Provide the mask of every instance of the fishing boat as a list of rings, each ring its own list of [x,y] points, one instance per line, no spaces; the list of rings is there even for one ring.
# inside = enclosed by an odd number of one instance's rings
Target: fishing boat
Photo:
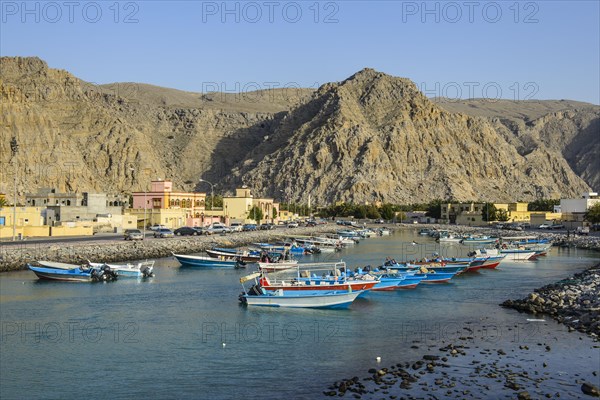
[[[478,250],[479,254],[484,254],[488,255],[493,256],[503,255],[505,261],[528,261],[535,260],[536,253],[537,252],[523,249],[511,249],[507,248],[505,249],[488,249]]]
[[[213,258],[224,259],[239,260],[251,263],[259,261],[261,256],[261,252],[256,250],[244,251],[239,250],[235,249],[217,248],[216,247],[205,251],[209,256]]]
[[[343,290],[347,290],[362,291],[372,289],[378,281],[372,276],[364,275],[353,277],[345,273],[345,262],[327,263],[298,264],[293,274],[285,276],[270,277],[264,274],[260,282],[262,287],[268,291],[282,289],[288,291]],[[328,272],[320,274],[325,268]]]
[[[236,260],[228,259],[223,259],[208,257],[200,256],[184,255],[172,253],[173,257],[184,267],[201,267],[208,268],[231,267],[236,268],[242,266],[241,262]]]
[[[28,268],[41,280],[50,280],[76,282],[90,282],[109,281],[117,279],[117,273],[108,267],[104,266],[100,268],[96,268],[87,266],[77,266],[74,268],[67,269],[63,268],[55,268],[44,266],[37,266],[28,264]]]
[[[497,242],[498,238],[489,237],[487,236],[468,236],[470,237],[466,237],[460,242],[464,245],[471,245],[476,246],[492,244]]]
[[[460,236],[455,236],[452,235],[448,236],[440,237],[436,240],[441,244],[446,243],[444,244],[453,243],[459,243],[463,241],[463,238]]]
[[[419,274],[418,276],[416,273],[407,271],[405,272],[397,272],[405,278],[397,284],[397,289],[412,289],[417,287],[426,277],[426,276]]]
[[[260,271],[271,272],[275,272],[287,270],[297,267],[298,261],[296,260],[281,260],[283,261],[269,262],[258,262],[258,267]]]
[[[405,277],[400,274],[390,274],[384,273],[386,274],[376,275],[379,279],[375,286],[370,290],[377,291],[390,291],[398,289],[402,282],[404,281]]]
[[[95,268],[101,268],[104,266],[108,266],[112,270],[116,272],[120,278],[141,278],[152,277],[154,276],[153,269],[155,261],[147,261],[139,262],[136,264],[130,264],[132,263],[124,264],[100,263],[94,263],[88,261],[89,265]]]
[[[380,227],[382,228],[378,228],[376,231],[379,236],[388,236],[391,234],[391,230],[385,227]]]
[[[281,289],[273,291],[268,291],[262,288],[258,280],[262,276],[259,272],[240,278],[240,283],[242,284],[243,292],[238,299],[244,304],[251,306],[285,307],[292,308],[347,308],[363,291],[344,290],[336,291],[292,291]],[[254,284],[248,291],[243,283],[254,280]]]
[[[419,236],[420,235],[425,236],[431,236],[432,230],[433,229],[423,228],[418,231]]]
[[[336,233],[340,236],[357,240],[357,241],[363,238],[357,231],[350,229],[344,229],[340,230],[336,230],[338,231]]]
[[[397,264],[388,267],[388,272],[392,273],[397,272],[409,272],[414,273],[414,276],[422,276],[423,278],[419,283],[427,284],[432,283],[444,283],[448,282],[465,268],[464,266],[456,267],[431,267],[423,265],[400,264],[396,263]]]
[[[319,248],[323,252],[334,252],[339,250],[343,247],[339,240],[329,238],[311,237],[295,237],[294,240],[297,243],[306,248],[311,248],[315,247]]]

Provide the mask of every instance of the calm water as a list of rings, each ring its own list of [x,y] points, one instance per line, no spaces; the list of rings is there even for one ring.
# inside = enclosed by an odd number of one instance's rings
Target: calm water
[[[567,333],[565,328],[550,321],[543,323],[526,322],[529,316],[496,306],[506,298],[520,298],[535,288],[561,279],[598,261],[598,253],[553,249],[549,256],[536,262],[504,264],[499,269],[461,276],[449,284],[421,286],[414,290],[368,294],[354,303],[349,310],[295,310],[243,307],[238,304],[239,278],[248,271],[180,269],[176,261],[168,259],[157,260],[156,277],[148,281],[123,280],[104,284],[83,284],[39,282],[30,271],[0,274],[0,398],[195,398],[216,399],[252,396],[269,399],[320,397],[323,390],[335,380],[356,375],[364,376],[379,355],[383,365],[420,358],[425,350],[410,348],[416,342],[435,345],[456,337],[454,332],[466,326],[489,332],[488,348],[505,348],[549,337],[556,338],[553,355],[560,358],[564,369],[588,378],[596,363],[598,348],[590,353],[591,341],[579,333]],[[398,259],[423,257],[434,251],[457,257],[466,251],[459,245],[441,249],[432,241],[409,232],[399,232],[392,236],[368,239],[340,253],[304,259],[310,261],[343,259],[352,268],[368,264],[377,265],[388,255]]]

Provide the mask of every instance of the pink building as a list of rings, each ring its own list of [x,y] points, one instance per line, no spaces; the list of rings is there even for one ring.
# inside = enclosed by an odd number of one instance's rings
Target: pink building
[[[205,207],[206,193],[191,192],[174,192],[172,182],[168,180],[157,180],[151,182],[151,190],[147,192],[135,192],[132,194],[133,198],[133,209],[144,210],[148,212],[151,210],[180,210],[186,226],[202,226],[207,225],[214,221],[216,222],[221,220],[217,212],[207,211],[213,216],[208,216]]]

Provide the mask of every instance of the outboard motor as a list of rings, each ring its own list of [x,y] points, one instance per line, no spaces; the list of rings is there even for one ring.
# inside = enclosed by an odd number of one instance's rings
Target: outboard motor
[[[144,278],[153,277],[154,275],[153,270],[151,267],[145,266],[141,271],[143,279]]]
[[[113,270],[109,267],[109,266],[105,265],[100,269],[103,271],[102,277],[104,281],[113,281],[117,279],[117,275],[118,275],[117,271]]]

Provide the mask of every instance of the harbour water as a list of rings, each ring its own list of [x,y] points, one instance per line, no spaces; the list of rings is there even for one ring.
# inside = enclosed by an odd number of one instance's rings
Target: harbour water
[[[248,308],[239,304],[239,278],[249,271],[229,269],[182,269],[174,259],[157,259],[154,278],[145,281],[123,280],[111,283],[86,284],[41,282],[29,271],[0,274],[0,399],[167,398],[222,399],[252,397],[266,399],[320,398],[328,385],[341,378],[367,375],[366,369],[419,359],[430,349],[454,341],[465,328],[480,333],[471,345],[510,351],[520,346],[552,341],[552,350],[545,357],[549,369],[558,376],[551,389],[569,398],[581,396],[579,386],[574,383],[578,378],[596,383],[600,351],[589,338],[579,332],[571,332],[547,317],[534,317],[497,306],[504,300],[524,297],[535,288],[560,280],[599,261],[600,254],[578,250],[553,248],[548,256],[534,262],[503,263],[497,270],[487,270],[458,277],[448,284],[422,285],[413,290],[368,293],[354,302],[348,310],[319,310]],[[469,251],[460,245],[441,248],[431,239],[422,237],[411,231],[402,231],[388,237],[371,238],[338,253],[306,257],[307,262],[342,259],[352,268],[369,264],[378,266],[388,255],[399,260],[425,257],[435,251],[443,255],[460,256]]]

